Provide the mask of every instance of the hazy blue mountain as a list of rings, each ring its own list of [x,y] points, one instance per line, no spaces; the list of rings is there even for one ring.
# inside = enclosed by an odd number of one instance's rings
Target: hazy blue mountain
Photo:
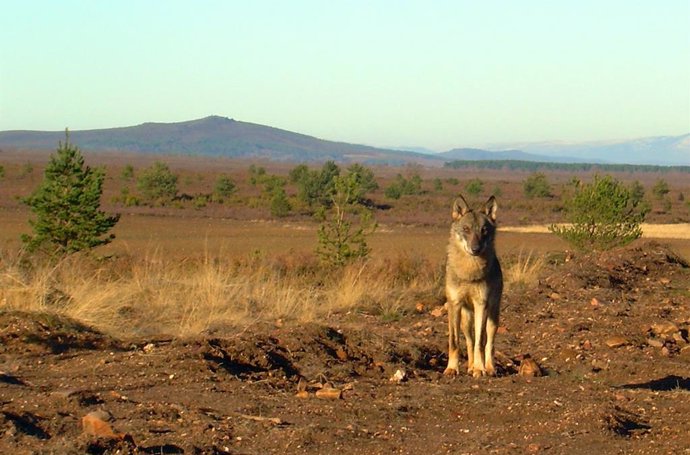
[[[494,151],[472,148],[457,148],[446,152],[439,153],[438,155],[447,161],[456,160],[470,160],[474,161],[491,160],[515,160],[524,161],[547,162],[576,163],[585,161],[585,160],[572,157],[556,157],[525,152],[520,150],[508,150]],[[595,162],[602,162],[602,160],[598,160]]]
[[[520,143],[502,144],[490,148],[516,148],[529,153],[553,157],[576,157],[580,160],[590,162],[602,161],[614,163],[639,164],[672,165],[690,165],[690,134],[676,136],[666,136],[650,137],[630,140],[587,142],[576,143],[554,142]]]

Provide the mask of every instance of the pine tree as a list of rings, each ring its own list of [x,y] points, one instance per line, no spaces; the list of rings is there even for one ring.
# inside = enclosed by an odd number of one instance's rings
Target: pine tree
[[[119,220],[119,214],[109,215],[99,209],[102,192],[102,187],[105,175],[103,169],[92,169],[84,164],[84,158],[77,147],[69,143],[69,136],[66,131],[65,143],[60,142],[56,153],[52,155],[45,171],[43,180],[38,188],[24,201],[35,215],[37,219],[28,221],[33,229],[33,235],[22,234],[22,240],[30,251],[40,250],[59,255],[64,255],[106,244],[114,238],[113,234],[106,235]]]

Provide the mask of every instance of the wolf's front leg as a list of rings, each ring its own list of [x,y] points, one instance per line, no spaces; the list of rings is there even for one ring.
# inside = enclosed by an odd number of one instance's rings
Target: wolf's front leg
[[[459,340],[460,318],[460,305],[456,302],[448,301],[448,318],[449,340],[449,344],[448,363],[447,367],[444,371],[444,375],[453,376],[459,374]]]
[[[484,338],[482,334],[485,328],[487,315],[486,310],[486,304],[474,304],[474,345],[472,373],[473,377],[477,378],[486,374],[484,363],[482,344]]]

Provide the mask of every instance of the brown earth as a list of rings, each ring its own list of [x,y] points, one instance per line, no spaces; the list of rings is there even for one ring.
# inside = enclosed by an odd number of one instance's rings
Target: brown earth
[[[687,454],[690,443],[687,421],[690,410],[690,269],[685,261],[659,243],[645,242],[597,256],[552,254],[536,288],[510,288],[504,297],[503,318],[497,345],[500,377],[475,379],[465,376],[451,379],[442,376],[446,354],[446,321],[439,308],[420,304],[418,312],[389,323],[365,314],[343,314],[308,326],[256,325],[239,331],[219,330],[196,339],[116,339],[58,315],[0,312],[0,453],[125,454],[416,453]],[[539,377],[524,377],[517,373],[532,358],[544,373]]]

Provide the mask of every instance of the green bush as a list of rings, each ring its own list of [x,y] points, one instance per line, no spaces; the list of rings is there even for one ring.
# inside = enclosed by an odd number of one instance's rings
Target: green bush
[[[278,186],[273,189],[272,195],[270,201],[270,211],[272,216],[277,217],[284,217],[290,214],[291,209],[291,205],[287,197],[287,194],[282,186]]]
[[[655,195],[657,199],[663,199],[665,195],[669,193],[670,191],[668,184],[664,179],[659,179],[655,184],[652,189],[653,194]]]
[[[550,231],[566,240],[579,249],[604,250],[627,244],[641,236],[642,232],[640,226],[649,210],[641,201],[633,198],[633,192],[619,181],[608,175],[601,177],[596,175],[592,184],[580,184],[576,186],[574,195],[565,201],[565,208],[569,225],[558,226],[550,225]]]
[[[335,191],[332,196],[332,204],[328,208],[324,206],[319,209],[318,216],[321,220],[318,232],[318,240],[317,253],[323,262],[331,266],[341,266],[352,260],[367,257],[370,251],[366,239],[369,234],[373,233],[377,226],[371,210],[360,203],[356,195],[360,192],[360,183],[356,172],[351,172],[344,176],[338,176],[335,180]]]
[[[410,178],[406,178],[399,174],[396,177],[395,181],[388,186],[384,191],[385,196],[391,199],[398,199],[404,195],[417,195],[422,193],[422,180],[419,174],[414,173]]]
[[[172,173],[166,164],[158,161],[156,161],[152,166],[143,170],[140,174],[137,180],[137,188],[148,202],[162,205],[171,202],[177,197],[178,189],[177,184],[178,180],[178,176]]]
[[[70,136],[66,135],[65,144],[60,143],[56,153],[52,155],[44,173],[44,177],[38,188],[24,201],[35,215],[37,219],[28,221],[33,229],[33,235],[23,234],[22,239],[29,251],[41,250],[53,255],[63,255],[93,248],[111,242],[115,235],[107,233],[118,223],[119,215],[109,215],[100,210],[100,203],[105,172],[101,169],[92,169],[84,164],[84,159],[79,149],[68,142]]]
[[[126,164],[128,165],[125,165],[121,172],[120,176],[122,180],[132,180],[134,177],[134,169],[132,165],[130,164]]]
[[[340,174],[340,169],[333,161],[329,161],[324,164],[320,170],[310,170],[307,166],[303,164],[296,167],[290,171],[289,178],[297,187],[297,198],[307,206],[312,209],[316,209],[320,206],[326,206],[330,205],[335,186],[335,180]]]
[[[523,192],[527,198],[549,198],[553,196],[551,186],[545,174],[541,173],[534,173],[523,182]]]
[[[225,175],[220,175],[215,184],[214,191],[214,195],[220,198],[225,198],[229,197],[236,192],[237,188],[235,182],[229,177]]]
[[[466,184],[465,189],[467,193],[473,196],[478,196],[483,190],[484,183],[481,179],[476,178],[471,180]]]

